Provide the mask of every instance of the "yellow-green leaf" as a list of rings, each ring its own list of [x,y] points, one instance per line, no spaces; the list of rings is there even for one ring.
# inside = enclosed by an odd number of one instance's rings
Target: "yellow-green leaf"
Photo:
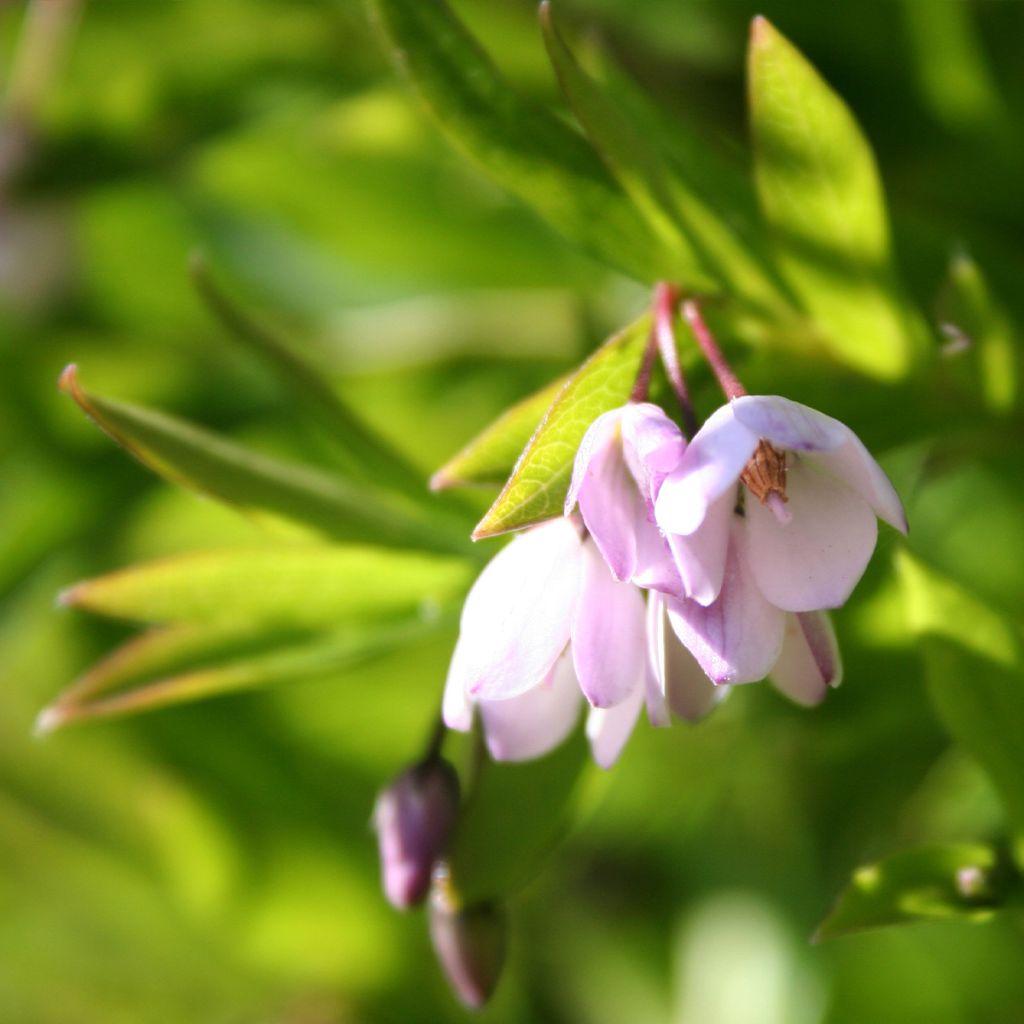
[[[576,452],[588,427],[601,414],[623,404],[628,400],[642,362],[650,330],[650,317],[645,315],[606,342],[566,383],[556,398],[521,456],[504,488],[472,535],[478,539],[516,530],[562,514]]]
[[[749,53],[749,83],[756,180],[763,212],[773,233],[779,268],[818,326],[822,341],[837,358],[879,378],[893,379],[907,374],[921,341],[921,322],[904,298],[893,265],[888,221],[881,182],[872,151],[852,113],[803,55],[762,16],[753,22]]]

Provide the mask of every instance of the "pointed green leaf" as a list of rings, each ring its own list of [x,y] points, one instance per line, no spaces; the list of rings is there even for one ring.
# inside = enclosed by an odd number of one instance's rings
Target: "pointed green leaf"
[[[774,234],[780,270],[820,328],[823,341],[836,357],[876,377],[894,379],[907,373],[918,346],[921,327],[901,293],[892,262],[888,223],[880,177],[869,145],[848,107],[796,48],[765,19],[758,16],[753,23],[749,54],[749,82],[756,179],[763,212]]]
[[[297,410],[307,411],[319,421],[335,444],[347,474],[373,484],[388,484],[420,502],[428,499],[421,474],[383,438],[370,428],[291,347],[241,309],[225,293],[214,280],[203,256],[196,252],[190,262],[190,271],[197,290],[212,313],[228,331],[273,372],[276,381],[293,396]]]
[[[499,182],[535,207],[557,230],[615,268],[645,283],[675,276],[679,268],[672,253],[667,253],[585,141],[549,111],[529,105],[511,89],[485,54],[441,0],[368,0],[369,7],[385,34],[393,59],[453,140]]]
[[[968,350],[963,353],[950,352],[967,359],[978,375],[977,381],[987,406],[994,412],[1004,413],[1013,407],[1019,391],[1019,371],[1014,330],[1007,314],[992,294],[978,265],[965,251],[955,253],[950,262],[948,277],[940,302],[941,327],[954,347],[961,344]]]
[[[139,565],[75,585],[61,595],[62,603],[99,614],[152,623],[245,623],[255,626],[329,628],[341,622],[373,620],[412,614],[419,610],[434,614],[470,586],[473,564],[460,558],[366,547],[290,546],[261,549],[233,548],[185,554]]]
[[[580,775],[588,763],[588,747],[581,730],[547,756],[525,763],[499,764],[485,758],[458,823],[448,860],[452,896],[467,905],[503,897],[532,879],[568,825],[572,801]]]
[[[705,290],[716,286],[715,276],[695,237],[681,216],[669,187],[667,170],[658,151],[625,118],[606,94],[583,72],[555,26],[549,0],[544,0],[540,7],[540,19],[547,50],[562,90],[599,154],[666,246],[679,252],[679,268],[674,280],[689,290]]]
[[[169,480],[234,505],[273,512],[341,540],[367,541],[393,546],[452,552],[467,550],[457,530],[417,515],[379,494],[311,470],[252,453],[216,435],[174,417],[87,393],[80,385],[75,367],[70,365],[61,378],[61,386],[104,432],[150,469]]]
[[[819,941],[865,929],[909,922],[957,917],[973,921],[986,920],[1008,897],[1015,878],[999,864],[996,852],[990,847],[979,844],[951,844],[901,852],[857,870],[832,911],[816,931],[815,940]]]
[[[564,377],[556,380],[509,408],[433,475],[430,484],[434,490],[473,485],[490,485],[499,486],[507,479],[523,449],[568,379]]]
[[[650,331],[650,317],[645,315],[606,342],[568,381],[553,403],[521,456],[504,488],[472,535],[478,539],[516,530],[562,514],[576,452],[590,424],[601,414],[623,404],[628,400],[642,362]]]
[[[146,642],[132,640],[72,686],[38,716],[37,730],[44,734],[74,723],[103,718],[120,717],[243,690],[320,677],[359,665],[429,633],[448,620],[418,617],[403,621],[368,624],[318,637],[276,637],[268,649],[258,650],[260,641],[247,634],[256,651],[221,658],[230,650],[231,637],[219,631],[193,633],[188,626],[146,635]],[[198,662],[184,669],[140,677],[140,672],[167,667],[198,658]],[[233,639],[244,648],[242,635]]]
[[[1013,624],[955,582],[935,572],[904,550],[897,557],[897,568],[906,599],[908,625],[921,640],[931,701],[947,729],[976,759],[991,778],[1002,799],[1017,835],[1024,836],[1024,675],[1021,634]]]

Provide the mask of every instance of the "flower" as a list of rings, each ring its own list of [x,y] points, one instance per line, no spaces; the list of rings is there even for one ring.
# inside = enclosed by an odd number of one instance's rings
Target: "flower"
[[[758,594],[777,610],[807,612],[842,605],[863,573],[877,540],[876,515],[903,533],[907,528],[902,505],[887,477],[856,436],[842,422],[779,396],[742,396],[714,412],[688,446],[676,469],[663,481],[655,503],[655,519],[667,537],[686,595],[700,606],[712,607],[726,588],[732,592],[716,614],[733,619],[733,605],[758,619],[772,619],[771,613],[756,607]],[[697,620],[699,613],[689,612],[687,618]],[[777,620],[771,624],[774,631],[782,628]],[[726,631],[739,628],[730,622]]]
[[[588,428],[577,454],[565,505],[566,516],[578,504],[583,521],[616,579],[671,593],[680,593],[681,583],[666,542],[655,522],[655,500],[664,479],[679,465],[687,445],[677,425],[656,405],[632,402],[599,416]]]
[[[421,902],[429,890],[434,863],[442,853],[456,819],[459,800],[459,784],[454,769],[445,761],[435,757],[407,769],[379,794],[374,808],[373,821],[378,837],[383,887],[388,900],[397,908],[404,909]]]
[[[584,540],[576,524],[567,517],[544,523],[516,537],[489,562],[469,592],[463,609],[459,638],[450,666],[443,703],[443,716],[447,726],[464,731],[471,727],[474,706],[479,708],[488,748],[495,760],[523,760],[542,755],[553,748],[571,732],[578,718],[581,692],[592,706],[587,731],[596,762],[607,768],[617,759],[643,704],[645,663],[643,599],[637,588],[614,579],[592,540]]]

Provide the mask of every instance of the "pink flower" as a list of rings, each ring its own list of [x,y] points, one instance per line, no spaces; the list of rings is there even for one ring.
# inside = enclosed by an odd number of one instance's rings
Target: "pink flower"
[[[678,427],[654,404],[632,402],[599,416],[590,426],[577,453],[565,507],[567,516],[578,503],[582,518],[616,580],[677,594],[682,587],[665,540],[655,522],[655,500],[664,479],[679,465],[687,445]]]
[[[656,521],[666,535],[687,596],[702,607],[718,606],[705,625],[722,633],[757,630],[782,637],[782,619],[759,606],[758,595],[777,610],[805,612],[842,605],[863,573],[877,540],[876,515],[904,533],[907,525],[901,503],[887,477],[853,432],[837,420],[778,396],[742,396],[712,414],[690,444],[675,470],[664,481],[656,498]],[[742,626],[732,621],[742,608],[746,622]],[[690,610],[684,616],[695,624],[701,614]],[[717,601],[724,590],[730,591],[724,604]]]
[[[540,525],[514,538],[485,568],[467,596],[445,690],[443,714],[447,726],[468,731],[477,705],[490,752],[498,760],[525,760],[546,753],[568,736],[578,719],[581,693],[593,705],[587,729],[595,760],[606,768],[617,759],[642,705],[645,664],[643,599],[636,587],[615,580],[592,542],[583,540],[571,519],[559,519]]]

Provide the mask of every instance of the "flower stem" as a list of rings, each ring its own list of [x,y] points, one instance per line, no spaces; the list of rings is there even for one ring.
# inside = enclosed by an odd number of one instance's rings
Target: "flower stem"
[[[688,299],[682,303],[682,313],[690,327],[698,344],[706,358],[727,398],[731,400],[746,395],[746,390],[740,382],[722,352],[703,318],[699,305],[696,300]]]
[[[656,329],[652,326],[644,353],[642,362],[630,395],[630,402],[642,402],[647,399],[654,360],[657,349]]]
[[[667,376],[679,403],[682,413],[687,436],[692,437],[696,431],[698,425],[678,355],[674,324],[675,307],[679,299],[679,289],[675,286],[662,282],[656,286],[654,304],[654,333]]]

